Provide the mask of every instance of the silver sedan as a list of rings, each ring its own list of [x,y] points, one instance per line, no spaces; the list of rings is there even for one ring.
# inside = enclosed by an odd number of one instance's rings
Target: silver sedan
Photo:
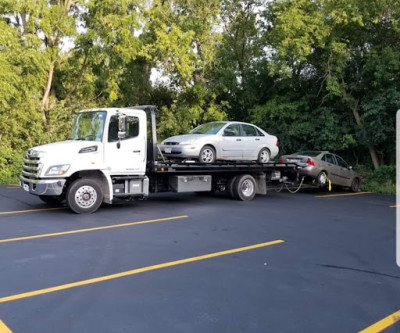
[[[212,122],[201,125],[189,132],[189,134],[174,136],[161,142],[160,149],[165,156],[182,159],[195,159],[202,163],[213,163],[217,160],[228,160],[239,161],[243,160],[252,161],[256,161],[260,163],[267,163],[277,155],[279,150],[277,137],[269,134],[255,125],[239,122],[234,122],[223,121],[219,122]]]
[[[300,166],[299,173],[313,180],[314,184],[321,188],[327,187],[328,182],[328,178],[332,184],[350,188],[354,192],[359,191],[361,178],[340,156],[326,151],[304,151],[280,157],[279,162],[282,163],[295,163]]]

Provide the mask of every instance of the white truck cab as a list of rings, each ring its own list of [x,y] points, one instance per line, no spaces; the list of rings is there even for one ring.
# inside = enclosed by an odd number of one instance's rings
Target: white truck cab
[[[99,205],[103,201],[111,204],[114,194],[121,195],[117,188],[113,190],[112,176],[121,176],[130,177],[130,189],[138,195],[145,195],[148,191],[148,182],[145,177],[147,153],[147,135],[146,112],[140,109],[128,108],[105,108],[103,109],[93,109],[80,111],[75,118],[72,130],[72,135],[70,140],[33,147],[27,151],[23,161],[23,166],[20,178],[22,188],[33,194],[39,195],[43,201],[54,203],[66,199],[72,203],[67,197],[73,193],[76,202],[73,210],[83,212]],[[101,192],[95,189],[100,186]]]

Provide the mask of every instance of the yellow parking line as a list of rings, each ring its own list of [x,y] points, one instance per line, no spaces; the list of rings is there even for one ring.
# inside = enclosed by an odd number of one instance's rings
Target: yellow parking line
[[[38,290],[13,295],[0,298],[0,303],[3,303],[11,301],[45,294],[58,291],[101,282],[137,274],[150,271],[194,262],[226,255],[246,251],[278,244],[285,242],[282,240],[277,240],[256,244],[244,247],[236,248],[224,251],[211,253],[209,254],[183,259],[135,269],[118,273],[75,282]]]
[[[60,232],[45,234],[41,234],[29,236],[14,238],[0,239],[0,243],[5,243],[10,242],[21,241],[31,239],[50,237],[72,234],[102,230],[116,228],[131,226],[157,222],[173,220],[182,219],[189,217],[184,215],[182,216],[176,216],[164,218],[148,220],[135,222],[126,223],[113,225],[110,225],[99,227],[72,230],[68,231]]]
[[[0,333],[12,333],[12,332],[0,319]]]
[[[10,211],[0,212],[0,215],[6,215],[15,214],[26,213],[35,212],[46,211],[59,210],[66,209],[66,207],[57,207],[53,208],[49,208],[37,209],[21,210],[15,211]]]
[[[380,332],[399,321],[400,321],[400,309],[392,314],[386,317],[372,325],[357,333],[375,333]]]
[[[393,208],[400,207],[400,205],[398,205],[394,204],[396,205],[391,205],[388,207]]]
[[[333,197],[350,196],[358,195],[369,194],[373,192],[358,192],[356,193],[352,193],[338,194],[326,195],[314,196],[317,198],[328,198]]]

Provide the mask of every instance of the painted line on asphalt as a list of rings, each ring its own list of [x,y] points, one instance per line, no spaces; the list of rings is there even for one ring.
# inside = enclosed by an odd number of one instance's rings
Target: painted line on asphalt
[[[397,322],[400,321],[400,310],[399,310],[388,316],[359,332],[357,333],[375,333],[380,332],[391,326]]]
[[[12,333],[12,332],[0,319],[0,333]]]
[[[207,254],[163,263],[154,265],[117,273],[75,282],[38,290],[12,295],[0,298],[0,303],[3,303],[20,299],[41,295],[54,292],[97,283],[137,274],[146,272],[165,268],[189,263],[222,256],[235,253],[242,252],[273,245],[283,243],[283,240],[276,240],[233,249],[217,252]]]
[[[400,207],[400,205],[393,204],[395,205],[391,205],[388,207],[393,208]]]
[[[67,231],[53,233],[33,235],[14,238],[0,239],[0,243],[4,243],[20,241],[42,238],[59,236],[87,232],[117,228],[132,226],[160,222],[188,218],[187,214],[180,216],[176,216],[156,219],[132,222],[120,224],[89,228],[82,229],[78,229]]]
[[[324,195],[314,196],[317,198],[329,198],[333,197],[350,196],[360,195],[369,194],[373,192],[359,192],[357,193],[350,193],[340,194]]]
[[[24,210],[12,211],[8,211],[0,212],[0,215],[4,215],[19,214],[23,213],[38,212],[45,211],[60,210],[68,208],[66,207],[56,207],[54,208],[33,209]]]

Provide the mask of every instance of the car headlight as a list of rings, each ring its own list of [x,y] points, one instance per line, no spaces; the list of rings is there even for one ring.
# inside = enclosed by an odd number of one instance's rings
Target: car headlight
[[[45,174],[46,176],[63,175],[67,172],[70,167],[70,165],[66,165],[68,164],[64,165],[56,165],[49,167]]]

